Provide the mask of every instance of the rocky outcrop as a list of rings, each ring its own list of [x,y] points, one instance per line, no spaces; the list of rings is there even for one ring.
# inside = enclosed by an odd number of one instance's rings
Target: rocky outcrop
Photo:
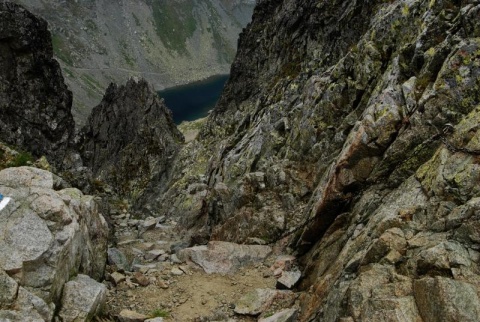
[[[146,81],[130,79],[125,86],[110,85],[100,105],[94,108],[82,133],[81,152],[86,166],[92,169],[94,179],[99,189],[108,184],[117,195],[125,197],[134,202],[147,191],[154,194],[163,187],[171,161],[176,154],[183,141],[183,136],[174,125],[170,112],[159,97],[150,88]]]
[[[37,157],[45,155],[53,165],[61,167],[63,160],[67,154],[69,142],[74,132],[74,122],[71,113],[72,96],[64,82],[59,65],[53,58],[53,53],[50,34],[45,21],[34,16],[19,5],[1,1],[0,9],[0,140],[6,143],[30,152]]]
[[[479,22],[480,4],[476,1],[419,1],[361,2],[275,1],[265,0],[258,3],[252,23],[241,36],[239,50],[223,97],[203,128],[198,142],[193,142],[181,153],[174,183],[164,198],[170,203],[165,212],[183,217],[181,222],[195,229],[192,241],[211,239],[244,242],[253,237],[273,242],[289,236],[290,246],[302,256],[303,278],[298,289],[310,291],[301,297],[300,321],[400,321],[404,318],[413,321],[473,320],[480,306],[474,293],[479,293],[479,241],[475,231],[479,224],[477,213],[478,185],[478,124],[480,100],[480,63]]]
[[[98,211],[97,204],[93,196],[85,196],[75,188],[62,188],[54,175],[47,171],[26,167],[4,169],[0,173],[0,192],[13,198],[0,214],[0,320],[17,321],[51,321],[55,312],[60,312],[65,321],[73,321],[78,316],[91,316],[101,304],[101,296],[97,294],[105,291],[104,286],[86,276],[78,275],[76,282],[68,282],[78,274],[86,274],[99,281],[103,277],[106,259],[108,229],[102,216]],[[71,283],[75,284],[76,299],[72,299]],[[89,294],[88,300],[82,301],[77,294]]]

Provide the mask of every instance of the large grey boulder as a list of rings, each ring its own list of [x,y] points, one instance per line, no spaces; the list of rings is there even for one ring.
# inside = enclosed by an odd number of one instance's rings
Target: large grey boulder
[[[263,261],[272,252],[272,248],[268,246],[258,245],[243,245],[226,242],[216,241],[212,241],[205,245],[182,249],[177,253],[180,260],[194,263],[198,265],[207,273],[233,274],[241,268],[249,265],[256,264]]]
[[[85,275],[80,275],[65,284],[63,292],[59,317],[65,322],[87,321],[92,319],[95,315],[99,314],[102,310],[106,300],[106,286],[96,281]]]
[[[0,213],[0,289],[3,293],[0,297],[0,316],[21,315],[28,311],[32,317],[34,313],[44,317],[51,317],[60,302],[65,284],[74,276],[80,273],[88,275],[98,280],[103,277],[106,258],[108,230],[104,218],[98,211],[97,203],[92,196],[85,196],[79,190],[70,188],[54,191],[54,176],[49,172],[31,167],[7,168],[0,172],[0,190],[5,195],[9,196],[13,199]],[[22,321],[20,318],[13,321]],[[14,311],[10,312],[13,306]]]

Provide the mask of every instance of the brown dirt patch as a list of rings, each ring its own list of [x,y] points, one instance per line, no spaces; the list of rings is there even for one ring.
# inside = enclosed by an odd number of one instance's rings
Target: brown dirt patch
[[[274,288],[276,280],[272,277],[263,277],[264,273],[269,271],[266,266],[245,268],[234,275],[223,276],[218,274],[207,275],[202,271],[190,268],[186,269],[188,273],[180,276],[173,276],[170,271],[175,265],[165,262],[163,270],[146,275],[151,279],[155,278],[157,281],[145,287],[128,285],[129,283],[122,283],[109,293],[107,310],[110,316],[115,316],[123,309],[130,309],[150,316],[154,310],[160,309],[169,313],[169,317],[164,320],[169,321],[200,321],[202,317],[209,319],[226,319],[234,316],[233,310],[235,302],[246,293],[257,288]],[[240,316],[236,316],[236,321],[256,321],[256,319]],[[168,289],[161,289],[159,281],[168,284]]]

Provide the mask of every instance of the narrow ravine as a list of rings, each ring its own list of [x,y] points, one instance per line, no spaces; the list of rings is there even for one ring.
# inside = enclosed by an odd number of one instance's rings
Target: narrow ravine
[[[257,316],[262,313],[266,317],[273,314],[274,305],[289,307],[293,306],[297,295],[290,291],[276,290],[277,279],[281,273],[274,262],[293,258],[282,255],[283,249],[259,245],[242,245],[220,242],[214,242],[217,251],[204,253],[204,246],[182,249],[188,245],[182,237],[181,228],[174,220],[167,220],[163,217],[140,220],[131,218],[129,213],[123,211],[113,216],[115,232],[116,247],[109,247],[109,263],[106,276],[109,290],[107,300],[106,317],[123,321],[140,321],[148,318],[163,317],[165,321],[257,321]],[[243,298],[247,294],[254,294],[257,288],[272,293],[263,298],[249,298],[248,305]],[[192,260],[204,265],[210,271],[224,272],[207,274],[203,268]],[[248,308],[246,312],[252,314],[236,314],[245,304]],[[277,300],[271,303],[274,296]]]

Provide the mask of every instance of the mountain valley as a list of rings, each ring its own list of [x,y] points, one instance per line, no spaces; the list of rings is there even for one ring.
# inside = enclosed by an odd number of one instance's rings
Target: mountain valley
[[[480,310],[480,2],[411,0],[375,1],[257,0],[251,22],[241,34],[229,78],[219,102],[206,119],[180,126],[187,136],[178,130],[167,107],[146,79],[132,78],[109,86],[104,96],[76,136],[73,132],[72,100],[53,55],[55,38],[48,32],[46,22],[13,3],[0,2],[0,139],[0,192],[13,199],[0,214],[0,320],[69,321],[262,321],[401,322],[478,321]],[[190,47],[182,48],[170,43],[177,52]],[[179,38],[187,29],[175,32]]]
[[[70,1],[14,0],[48,21],[52,37],[54,55],[61,65],[66,83],[73,92],[73,115],[78,125],[84,125],[92,108],[100,102],[104,92],[110,83],[123,83],[132,76],[144,78],[157,90],[181,84],[189,83],[215,75],[228,73],[236,51],[238,35],[251,19],[255,0],[194,0],[190,1],[178,0],[146,0],[130,1],[84,0]]]

